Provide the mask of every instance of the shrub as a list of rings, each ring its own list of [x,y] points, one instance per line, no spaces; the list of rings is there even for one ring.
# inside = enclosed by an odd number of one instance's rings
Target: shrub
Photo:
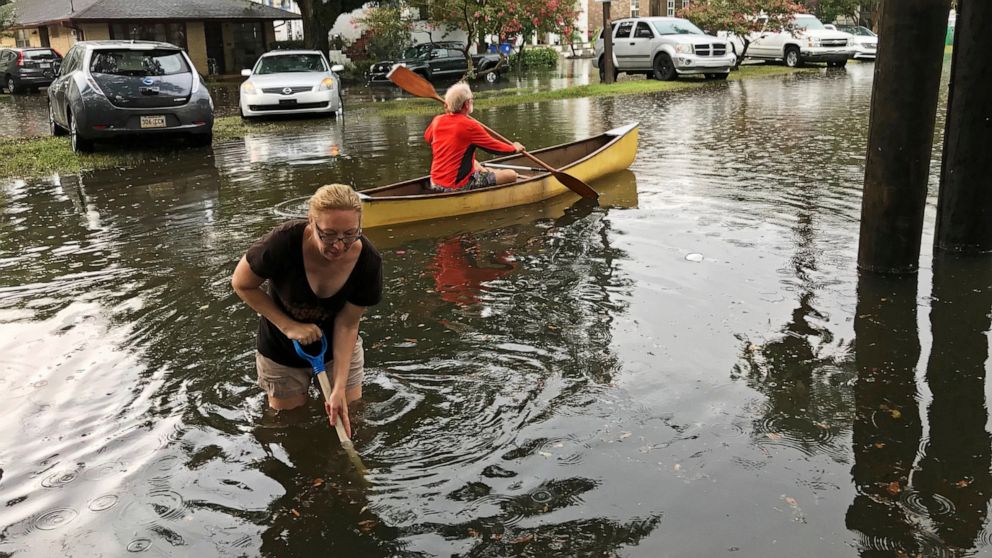
[[[559,58],[559,53],[555,50],[551,48],[534,48],[528,49],[524,48],[522,60],[519,53],[515,53],[510,56],[510,65],[519,65],[522,61],[522,66],[529,69],[541,69],[556,68]]]

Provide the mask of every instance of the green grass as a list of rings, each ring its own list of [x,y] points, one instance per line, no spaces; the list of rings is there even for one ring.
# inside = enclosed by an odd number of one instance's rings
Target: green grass
[[[87,169],[128,168],[184,148],[184,143],[175,147],[147,148],[118,147],[111,151],[80,155],[73,153],[67,138],[40,137],[19,139],[0,139],[0,177],[21,177],[40,176],[52,173],[77,173]],[[691,78],[668,82],[643,79],[622,79],[618,83],[609,85],[598,83],[555,90],[541,91],[533,89],[505,89],[477,94],[476,108],[482,109],[574,98],[632,95],[714,86],[720,83]],[[218,117],[214,124],[214,140],[219,142],[243,139],[248,133],[292,131],[302,125],[298,120],[280,121],[245,122],[238,116]],[[435,100],[406,98],[380,103],[351,104],[345,118],[353,118],[356,113],[361,116],[394,116],[438,113],[438,104]],[[768,65],[748,65],[731,74],[730,80],[751,79],[804,72],[816,72],[818,68],[798,69]]]

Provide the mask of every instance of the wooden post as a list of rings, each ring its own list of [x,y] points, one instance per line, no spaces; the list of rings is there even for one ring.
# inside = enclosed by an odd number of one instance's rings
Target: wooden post
[[[950,0],[900,0],[883,2],[879,28],[879,56],[875,64],[861,220],[858,266],[863,271],[883,273],[914,273],[918,270],[923,221],[939,87]]]
[[[936,228],[935,248],[952,253],[975,254],[992,252],[992,157],[989,150],[992,139],[992,59],[989,55],[985,41],[992,26],[992,4],[987,0],[958,0],[957,20],[953,42],[952,66],[949,90]]]
[[[611,2],[607,0],[603,2],[603,17],[604,25],[603,27],[604,41],[603,66],[605,79],[605,83],[610,84],[614,83],[613,51],[612,36],[612,27],[610,19]]]

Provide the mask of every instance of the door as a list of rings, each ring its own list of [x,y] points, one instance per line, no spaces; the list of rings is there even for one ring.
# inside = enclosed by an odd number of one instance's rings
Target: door
[[[631,35],[634,25],[634,21],[620,21],[614,33],[613,44],[613,51],[616,62],[616,69],[621,70],[625,70],[632,67],[632,58],[636,60],[636,55],[634,52],[635,43],[631,41]]]
[[[237,71],[248,68],[253,68],[258,59],[265,51],[265,43],[262,25],[258,22],[232,24],[234,45],[232,50],[233,64]]]
[[[747,55],[764,58],[774,56],[774,48],[771,46],[775,39],[777,33],[765,30],[763,25],[767,23],[767,18],[762,18],[762,31],[751,33],[751,41],[747,51]]]
[[[630,50],[632,67],[643,69],[650,69],[652,64],[652,57],[654,41],[654,34],[652,28],[648,23],[642,21],[637,23],[629,42],[631,48],[631,52]]]
[[[16,55],[14,55],[13,51],[7,50],[0,50],[0,79],[3,79],[7,72],[11,64],[11,59],[16,59]],[[7,86],[4,82],[3,87]]]
[[[56,121],[60,126],[67,127],[66,115],[67,97],[69,84],[73,78],[72,74],[80,65],[83,52],[80,48],[72,47],[63,60],[57,75],[48,88],[48,94],[49,100],[52,105],[52,111]]]
[[[240,68],[228,69],[225,62],[222,26],[220,22],[206,22],[204,27],[207,58],[207,71],[208,75],[226,73],[233,70],[240,71]]]

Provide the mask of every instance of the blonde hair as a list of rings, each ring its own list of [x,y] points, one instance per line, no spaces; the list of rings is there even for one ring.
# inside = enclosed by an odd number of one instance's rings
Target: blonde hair
[[[320,187],[311,197],[308,204],[308,216],[313,219],[318,212],[329,210],[352,210],[356,211],[361,215],[362,209],[362,205],[360,197],[350,186],[342,184],[328,184]]]
[[[447,111],[453,114],[461,112],[464,107],[466,102],[472,98],[472,92],[469,86],[466,82],[458,82],[447,89],[444,100]]]

